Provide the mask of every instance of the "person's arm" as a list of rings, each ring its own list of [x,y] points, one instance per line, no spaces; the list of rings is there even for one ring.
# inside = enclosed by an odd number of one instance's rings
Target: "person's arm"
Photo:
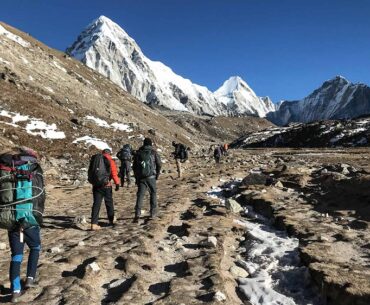
[[[161,172],[162,164],[159,154],[156,151],[154,155],[155,155],[156,171],[156,178],[157,180]]]
[[[111,158],[109,160],[111,168],[111,177],[116,185],[119,185],[120,183],[119,176],[118,178],[118,173],[115,161]]]

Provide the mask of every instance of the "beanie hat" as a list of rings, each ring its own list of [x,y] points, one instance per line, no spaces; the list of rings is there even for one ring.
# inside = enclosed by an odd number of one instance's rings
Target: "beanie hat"
[[[152,146],[152,140],[149,138],[145,138],[144,141],[143,145],[144,143],[144,146]]]

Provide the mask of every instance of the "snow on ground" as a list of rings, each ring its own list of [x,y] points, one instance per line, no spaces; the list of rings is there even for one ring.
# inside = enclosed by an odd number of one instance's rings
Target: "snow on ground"
[[[252,305],[322,305],[317,292],[312,288],[309,273],[307,268],[301,264],[298,249],[299,243],[298,239],[289,237],[285,231],[279,231],[274,228],[269,220],[254,212],[252,207],[248,206],[244,208],[248,219],[238,220],[233,221],[243,226],[247,229],[247,236],[245,241],[241,246],[245,248],[245,260],[240,260],[238,264],[249,273],[249,277],[243,278],[238,278],[239,288]],[[214,185],[211,190],[207,192],[208,196],[219,199],[221,204],[225,201],[224,196],[225,192],[235,187],[238,180],[229,182],[219,187]]]
[[[245,246],[247,250],[246,255],[249,259],[243,262],[243,266],[251,276],[247,278],[239,279],[239,286],[240,290],[250,301],[254,305],[277,305],[320,304],[317,294],[310,285],[310,276],[307,268],[300,263],[298,248],[299,243],[298,239],[288,237],[285,231],[276,231],[266,220],[262,223],[258,223],[246,220],[237,222],[246,227],[248,236]],[[251,207],[248,207],[249,215],[262,219],[263,217],[254,213]]]
[[[0,110],[0,117],[6,117],[11,119],[13,123],[5,123],[14,127],[19,127],[24,128],[16,124],[22,122],[27,122],[25,129],[28,134],[34,135],[38,135],[46,139],[65,139],[65,133],[61,131],[58,131],[56,124],[48,124],[41,120],[37,118],[33,118],[29,116],[14,112],[10,112],[5,110]]]
[[[86,116],[86,119],[92,121],[96,124],[101,127],[107,128],[111,128],[115,130],[123,131],[128,132],[132,132],[133,130],[130,125],[121,123],[113,122],[115,123],[110,124],[106,121],[99,118],[94,117],[89,115],[90,116]]]
[[[95,146],[97,149],[102,150],[107,148],[111,149],[111,147],[105,142],[99,139],[90,137],[91,136],[86,136],[78,138],[72,143],[76,144],[80,142],[84,142],[85,143],[89,146]]]
[[[3,35],[9,39],[19,44],[24,47],[29,47],[30,45],[31,44],[20,37],[6,30],[4,27],[0,25],[0,35]]]

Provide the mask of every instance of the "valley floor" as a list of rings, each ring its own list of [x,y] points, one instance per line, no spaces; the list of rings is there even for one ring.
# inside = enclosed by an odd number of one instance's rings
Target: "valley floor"
[[[271,284],[274,293],[264,290],[270,297],[282,293],[293,304],[367,304],[370,296],[369,244],[369,150],[333,150],[272,150],[231,151],[230,156],[217,166],[206,156],[193,156],[187,165],[184,178],[177,179],[173,164],[165,164],[165,172],[159,180],[159,217],[151,221],[144,217],[140,224],[132,223],[136,192],[135,187],[121,189],[114,193],[118,223],[114,228],[106,226],[104,204],[100,212],[103,229],[97,232],[89,231],[89,223],[80,222],[84,215],[89,222],[92,197],[90,187],[59,186],[57,181],[49,178],[47,208],[42,234],[43,248],[39,268],[39,286],[26,292],[21,301],[28,304],[199,304],[207,303],[242,304],[261,304],[284,304],[273,299],[268,303],[269,298],[256,300],[249,295],[254,275],[248,264],[255,263],[252,252],[261,237],[252,235],[252,231],[259,230],[261,217],[251,213],[251,207],[266,217],[273,219],[278,227],[299,238],[294,247],[311,274],[307,283],[313,294],[311,301],[296,295],[285,287],[282,280]],[[9,283],[7,277],[10,255],[7,249],[1,250],[0,263],[1,304],[9,301]],[[234,196],[245,209],[240,215],[228,211],[220,198]],[[274,177],[273,185],[267,186],[251,181],[239,184],[251,171],[256,175]],[[258,256],[275,256],[276,252],[265,252],[275,248],[268,247]],[[339,164],[348,164],[347,171],[338,172]],[[331,204],[336,191],[339,196],[338,205]],[[209,196],[212,191],[219,190],[222,196]],[[7,243],[6,234],[1,234],[0,242]],[[265,235],[268,239],[271,234],[285,238],[274,232]],[[306,268],[297,260],[297,267]],[[350,195],[353,202],[346,202]],[[230,189],[230,181],[236,186]],[[147,199],[145,209],[149,210]]]

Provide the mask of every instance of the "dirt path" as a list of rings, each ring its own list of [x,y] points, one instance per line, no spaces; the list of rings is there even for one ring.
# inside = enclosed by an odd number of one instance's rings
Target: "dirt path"
[[[89,225],[77,222],[75,217],[89,219],[91,204],[91,192],[89,187],[73,189],[49,187],[47,207],[44,227],[42,231],[43,251],[40,259],[39,276],[39,287],[28,291],[22,298],[22,302],[38,304],[197,304],[217,302],[218,298],[226,297],[230,304],[242,304],[235,291],[236,285],[234,280],[227,271],[230,268],[236,247],[236,238],[240,233],[225,209],[218,206],[218,202],[206,196],[205,192],[218,182],[221,177],[225,179],[235,175],[235,169],[224,164],[217,168],[203,158],[193,159],[183,179],[173,179],[174,174],[163,174],[159,183],[159,199],[160,212],[157,219],[150,221],[146,218],[139,224],[132,224],[136,187],[122,189],[114,194],[118,224],[113,228],[105,227],[99,232],[88,231]],[[10,255],[8,249],[0,259],[0,279],[3,286],[9,287],[7,273]],[[202,244],[210,235],[217,238],[217,247]],[[102,221],[101,226],[105,225],[105,209],[102,205],[101,215]],[[1,296],[0,303],[9,301],[8,296]],[[147,215],[149,210],[147,197],[145,209]],[[0,240],[6,242],[4,234]],[[7,288],[3,288],[3,293],[7,292]]]

